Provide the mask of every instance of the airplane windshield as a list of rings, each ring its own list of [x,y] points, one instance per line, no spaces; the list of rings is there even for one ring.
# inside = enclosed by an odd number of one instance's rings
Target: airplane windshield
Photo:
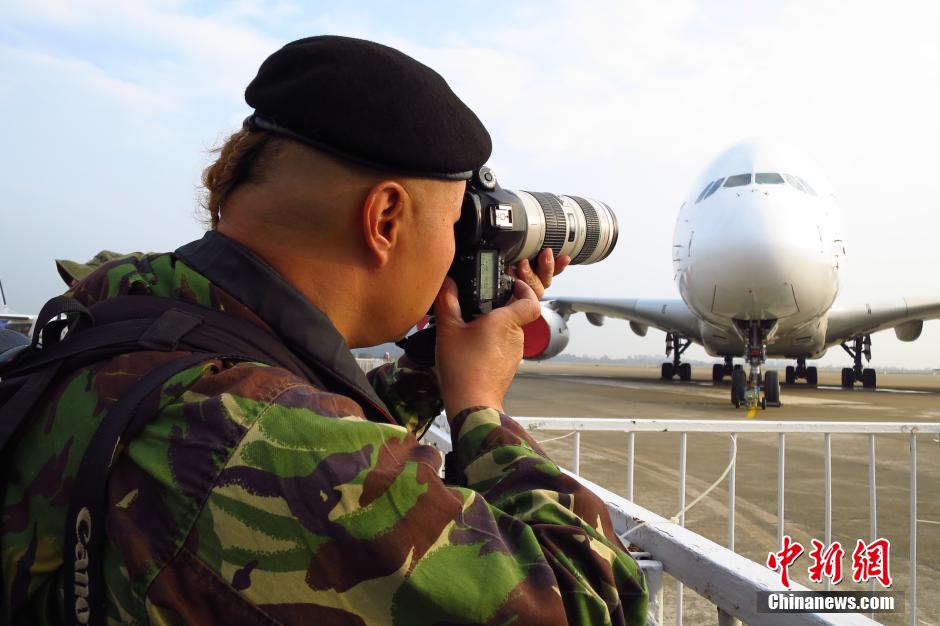
[[[799,190],[814,196],[818,196],[816,192],[805,180],[798,176],[787,174],[783,175],[787,182]]]
[[[784,179],[780,174],[776,173],[755,173],[755,180],[757,184],[784,184]]]
[[[704,198],[708,198],[720,188],[722,183],[726,179],[721,178],[716,181],[713,184],[707,191]]]
[[[698,203],[711,195],[719,188],[721,184],[724,180],[724,177],[717,180],[710,182],[702,191],[694,203]]]
[[[700,202],[705,196],[711,187],[713,183],[714,182],[710,182],[703,188],[700,194],[696,200],[696,203]]]
[[[799,177],[796,177],[801,183],[808,193],[809,193],[814,196],[816,196],[817,195],[815,191],[806,181],[806,180]]]
[[[730,176],[727,179],[724,184],[724,187],[732,187],[743,186],[751,184],[752,175],[749,173],[745,174],[742,174]]]
[[[798,178],[789,174],[784,174],[785,179],[789,183],[794,187],[801,191],[806,192],[806,190],[799,181]]]

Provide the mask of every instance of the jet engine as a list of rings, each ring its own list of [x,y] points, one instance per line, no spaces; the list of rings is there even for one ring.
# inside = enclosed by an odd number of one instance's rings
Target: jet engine
[[[913,320],[897,326],[894,329],[897,338],[901,341],[910,342],[917,340],[921,335],[923,328],[923,320]]]
[[[523,358],[530,360],[543,360],[551,358],[562,352],[569,342],[569,333],[565,318],[549,306],[542,304],[540,317],[524,327],[524,351]]]

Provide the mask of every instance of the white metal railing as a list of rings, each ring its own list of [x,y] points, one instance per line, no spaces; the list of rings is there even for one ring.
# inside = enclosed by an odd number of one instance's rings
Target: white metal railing
[[[662,564],[663,570],[714,604],[718,608],[717,621],[720,626],[744,623],[777,626],[827,625],[832,626],[873,626],[878,623],[860,614],[780,613],[759,613],[757,609],[757,593],[763,591],[807,591],[806,587],[792,581],[789,589],[782,586],[778,575],[767,568],[623,498],[579,476],[581,482],[588,486],[607,504],[615,531],[622,538],[624,543],[637,545]],[[658,595],[651,604],[651,623],[662,624],[662,594],[660,585]],[[681,607],[677,606],[677,621],[681,619]]]
[[[911,500],[910,596],[906,606],[909,624],[917,624],[916,613],[916,435],[922,433],[940,434],[940,423],[871,423],[657,420],[601,418],[560,418],[520,417],[514,419],[531,431],[572,431],[574,442],[571,474],[577,476],[580,470],[580,431],[627,432],[627,499],[578,476],[608,505],[615,529],[625,542],[637,546],[656,561],[640,561],[651,588],[650,624],[661,624],[663,614],[661,575],[663,570],[677,580],[676,624],[682,624],[681,589],[686,585],[718,607],[718,624],[737,624],[739,620],[751,624],[877,624],[861,614],[790,613],[786,614],[757,613],[757,592],[762,591],[801,591],[807,588],[792,581],[789,589],[782,586],[777,573],[734,552],[736,446],[738,433],[778,433],[778,468],[777,529],[778,545],[782,543],[784,512],[784,466],[786,433],[822,433],[828,448],[831,434],[867,434],[869,438],[869,476],[870,530],[873,541],[877,536],[874,436],[881,434],[905,434],[910,436],[911,456],[910,472]],[[731,437],[728,482],[728,547],[724,547],[684,528],[685,492],[685,461],[688,433],[728,433]],[[632,502],[634,485],[635,432],[671,432],[680,434],[679,519],[674,523]],[[447,452],[451,444],[446,422],[441,418],[424,440]],[[824,463],[828,466],[824,488],[826,495],[826,544],[831,544],[831,454],[826,454]]]
[[[657,519],[656,524],[650,524],[637,531],[638,537],[649,528],[665,532],[661,518],[632,503],[634,492],[635,432],[670,432],[679,434],[678,527],[684,527],[687,437],[689,433],[723,433],[731,436],[728,482],[728,546],[717,561],[727,560],[734,551],[736,461],[737,435],[744,433],[778,434],[777,497],[777,546],[783,542],[785,513],[785,464],[786,434],[818,433],[823,435],[824,493],[824,530],[826,547],[832,542],[832,471],[831,438],[833,434],[859,434],[868,436],[869,528],[872,542],[878,537],[875,435],[908,435],[910,451],[910,514],[909,583],[907,602],[908,624],[917,625],[917,434],[940,436],[940,423],[850,422],[813,421],[796,422],[663,420],[647,419],[518,417],[516,421],[531,431],[569,431],[574,433],[572,467],[574,474],[580,474],[580,433],[584,431],[623,432],[627,434],[626,467],[627,487],[625,500],[606,490],[597,491],[622,501],[607,500],[613,514],[616,507],[631,510],[639,509],[634,517],[644,520]],[[663,562],[665,570],[677,578],[676,603],[677,624],[682,624],[682,588],[686,583],[701,595],[716,600],[703,591],[700,582],[684,573],[693,561],[691,552],[706,539],[696,536],[685,538],[693,542],[671,563],[661,550],[662,537],[643,543],[631,537],[631,541]],[[722,623],[732,616],[747,622],[754,619],[715,601],[722,614]],[[829,621],[797,622],[790,613],[787,623],[841,623],[824,616],[813,617]],[[764,574],[773,574],[767,568],[744,559]],[[769,615],[761,614],[759,623],[773,623]],[[859,623],[860,616],[854,614],[852,623]],[[751,588],[750,602],[756,597]]]

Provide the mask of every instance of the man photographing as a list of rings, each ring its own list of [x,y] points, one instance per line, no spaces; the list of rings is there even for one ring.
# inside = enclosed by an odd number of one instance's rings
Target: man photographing
[[[522,326],[539,316],[538,298],[557,270],[549,249],[540,254],[536,270],[521,261],[512,303],[468,323],[463,320],[452,280],[446,280],[467,177],[490,157],[490,139],[484,127],[435,72],[397,51],[374,43],[339,37],[315,37],[290,43],[267,59],[245,93],[255,112],[205,172],[211,231],[173,253],[113,260],[80,282],[69,294],[101,323],[113,302],[169,303],[139,343],[149,347],[63,371],[48,396],[31,414],[6,458],[2,532],[4,619],[16,623],[147,623],[292,624],[644,624],[647,594],[642,576],[615,536],[603,501],[563,473],[501,407],[522,352]],[[437,372],[389,365],[365,378],[348,350],[400,338],[433,304],[437,322]],[[103,516],[76,504],[73,495],[87,488],[83,467],[126,398],[140,394],[117,446],[103,447],[111,457]],[[211,337],[214,324],[241,330],[247,346],[275,338],[271,362],[227,351],[207,357],[184,341],[190,331]],[[441,455],[416,439],[443,402],[450,422],[457,478],[448,485],[440,479]],[[187,364],[146,394],[144,382],[177,363]],[[94,533],[103,531],[105,550],[94,552]]]

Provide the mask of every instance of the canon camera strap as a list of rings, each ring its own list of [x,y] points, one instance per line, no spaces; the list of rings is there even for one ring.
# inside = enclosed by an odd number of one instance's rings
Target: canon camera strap
[[[230,355],[195,353],[187,357],[176,359],[150,372],[108,412],[87,447],[77,473],[67,516],[64,552],[64,584],[67,626],[103,626],[106,622],[106,592],[104,574],[105,535],[104,530],[107,507],[107,491],[108,475],[122,441],[133,437],[132,423],[138,414],[141,403],[152,394],[159,392],[167,381],[180,372],[212,359],[251,360],[250,358]]]

